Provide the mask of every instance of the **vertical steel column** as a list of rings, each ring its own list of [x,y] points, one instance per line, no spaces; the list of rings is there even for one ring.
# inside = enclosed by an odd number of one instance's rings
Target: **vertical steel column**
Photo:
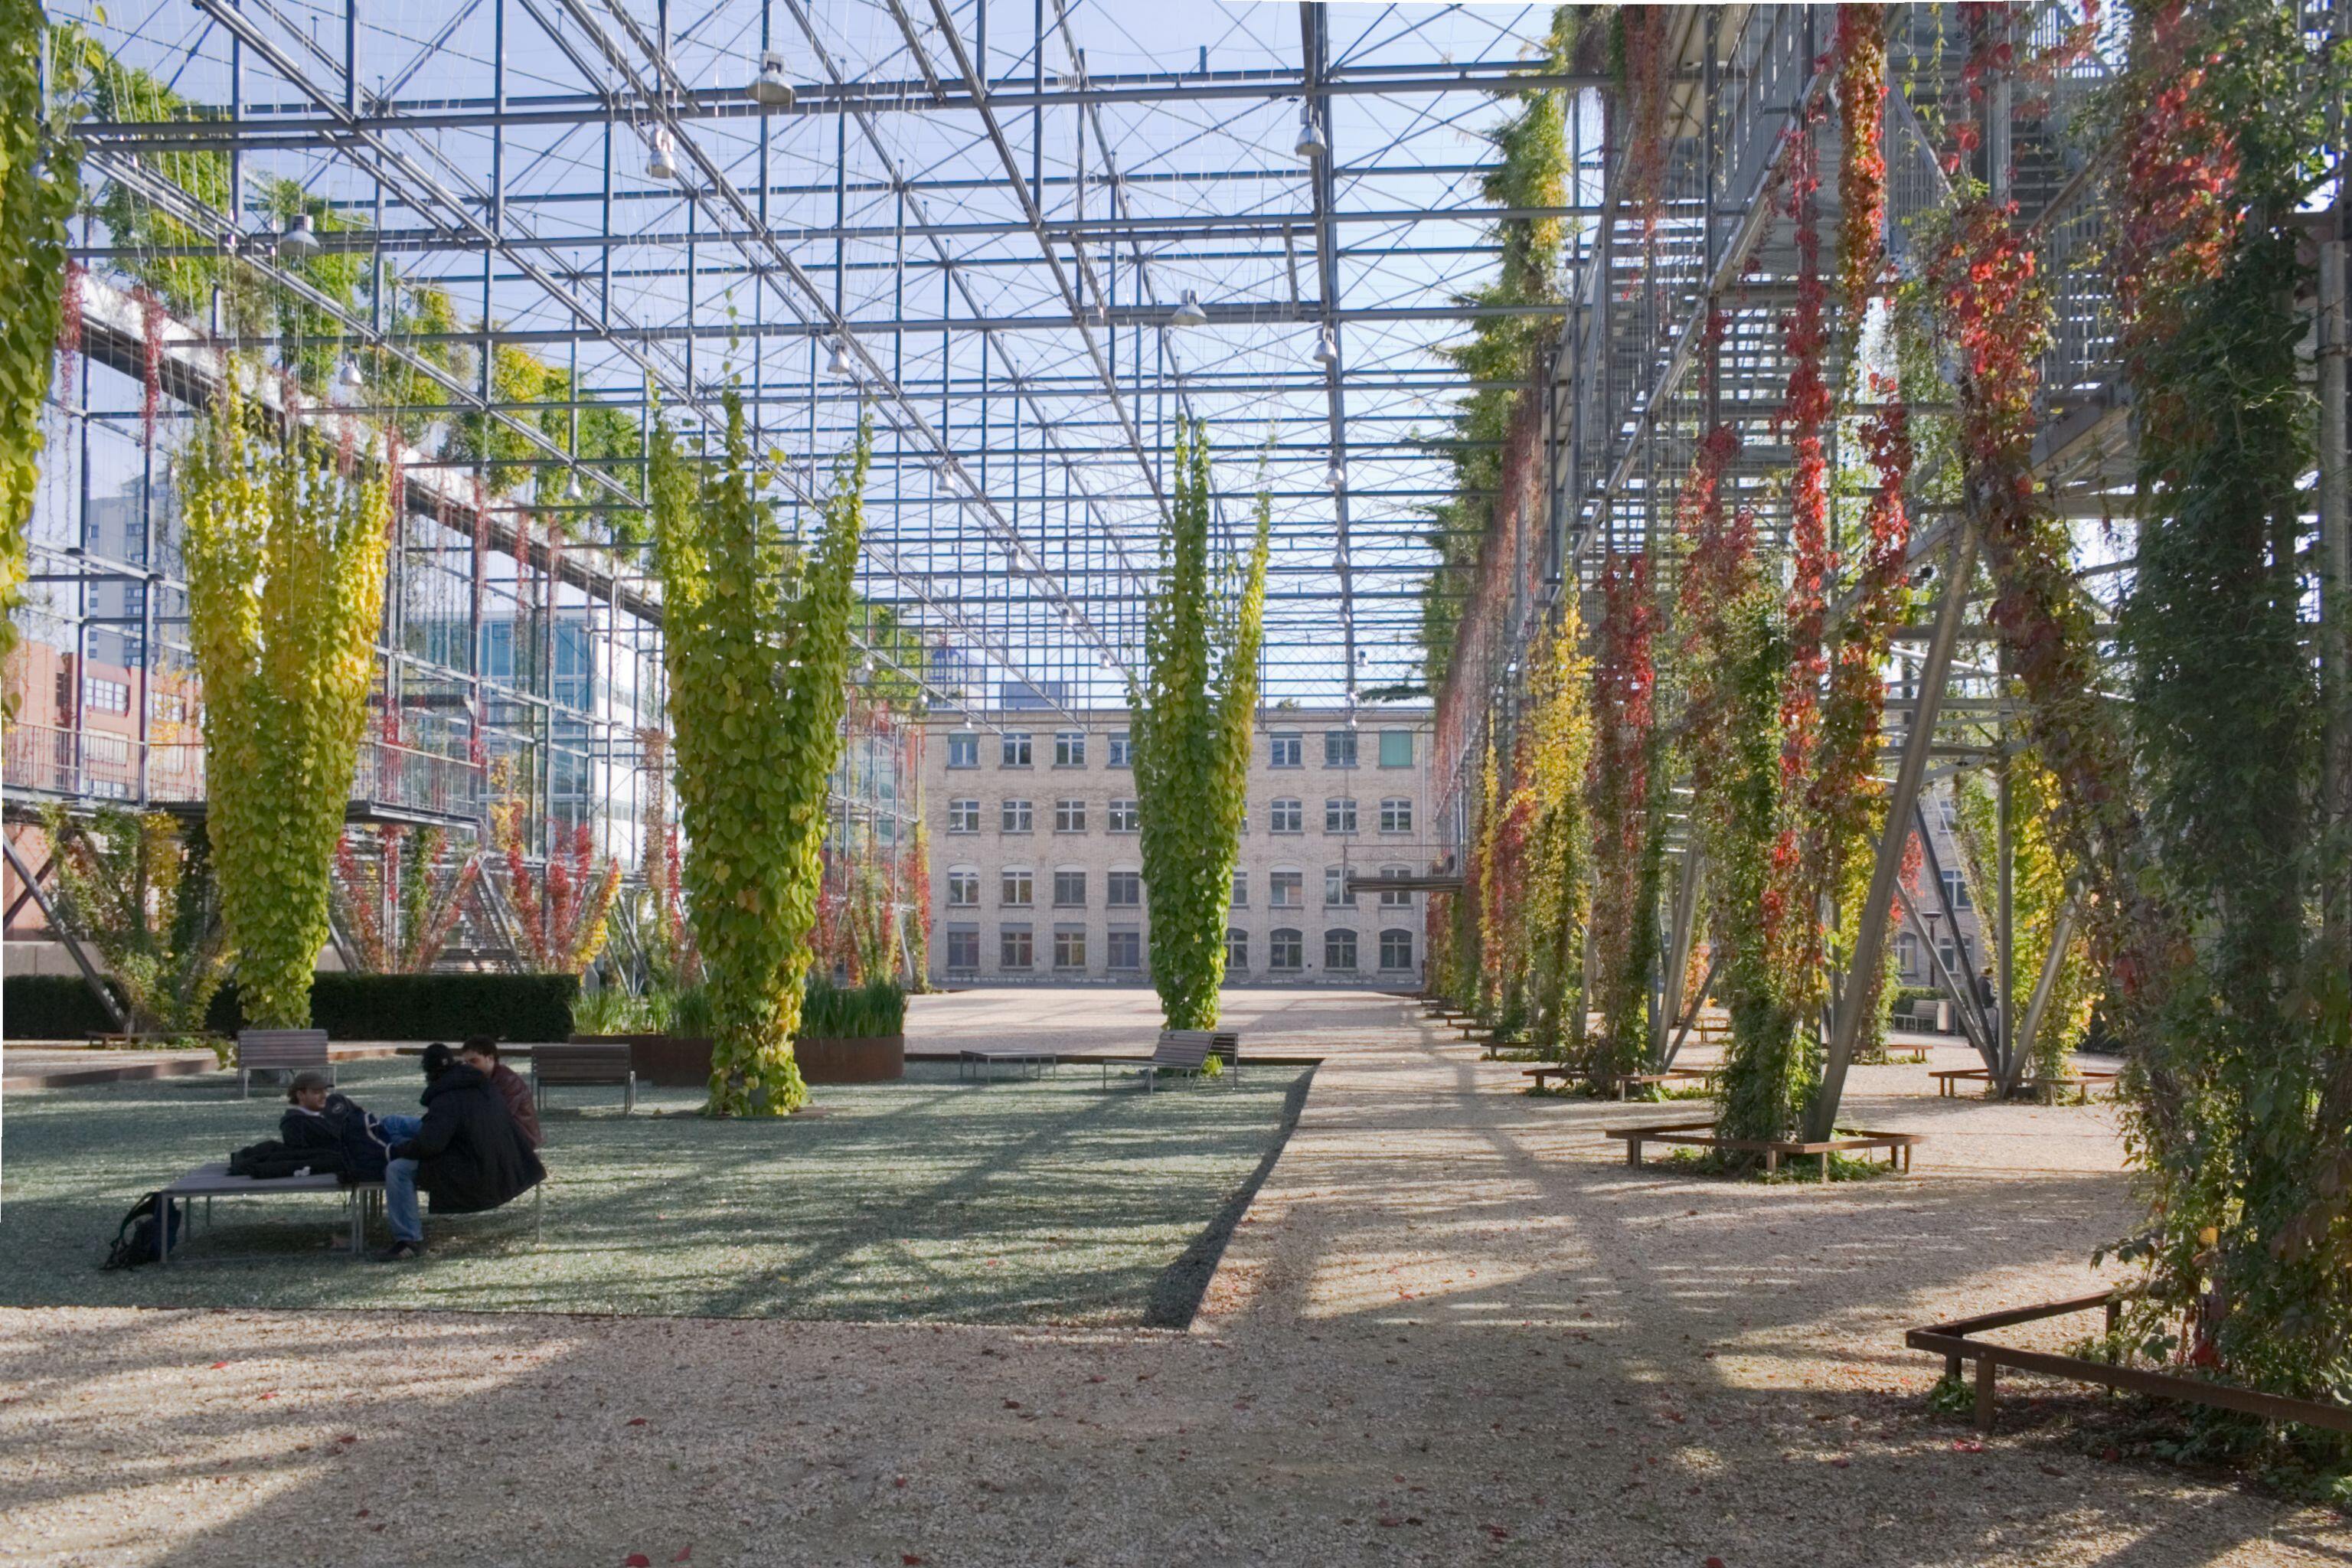
[[[2040,968],[2037,982],[2011,1052],[2009,1068],[2000,1083],[2004,1090],[2014,1088],[2036,1040],[2078,918],[2079,900],[2071,891],[2053,925],[2050,944]]]
[[[2002,721],[2002,751],[1996,768],[1997,910],[1994,951],[1995,1011],[1993,1016],[1993,1034],[2000,1058],[2004,1087],[2014,1079],[2017,1068],[2014,987],[2017,945],[2014,929],[2015,891],[2014,885],[2015,834],[2011,765],[2005,717]]]
[[[2352,357],[2352,300],[2347,298],[2348,244],[2342,232],[2352,221],[2352,195],[2340,188],[2345,165],[2339,161],[2338,235],[2321,246],[2316,331],[2320,414],[2318,495],[2322,552],[2320,633],[2326,732],[2325,823],[2338,843],[2352,827],[2352,470],[2347,455],[2347,357]],[[2352,884],[2340,857],[2326,871],[2322,898],[2327,946],[2339,969],[2352,958]],[[2338,29],[2343,26],[2347,7],[2337,5]]]
[[[1909,819],[1925,777],[1937,718],[1964,613],[1967,593],[1978,545],[1978,529],[1974,516],[1964,516],[1958,528],[1945,577],[1946,588],[1921,670],[1919,694],[1909,721],[1849,971],[1856,980],[1875,971],[1882,960],[1888,916],[1899,875]],[[1859,1008],[1845,1008],[1838,1015],[1821,1084],[1807,1115],[1806,1140],[1818,1142],[1831,1137],[1861,1021]]]

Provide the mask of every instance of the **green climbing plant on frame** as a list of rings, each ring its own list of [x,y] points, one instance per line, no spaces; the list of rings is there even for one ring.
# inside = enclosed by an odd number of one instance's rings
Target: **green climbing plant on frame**
[[[0,658],[13,650],[17,637],[11,614],[22,592],[26,572],[27,531],[43,440],[42,406],[50,387],[66,280],[66,223],[79,198],[79,152],[76,142],[57,133],[44,105],[40,67],[43,8],[38,0],[0,0],[0,301],[6,301],[0,312]]]
[[[664,590],[666,651],[678,798],[687,842],[682,880],[709,1005],[713,1049],[709,1112],[727,1116],[783,1115],[805,1104],[808,1092],[793,1054],[817,909],[830,777],[839,756],[849,661],[848,626],[871,447],[870,424],[836,462],[818,541],[805,556],[786,545],[754,468],[739,395],[728,393],[723,453],[715,462],[690,462],[668,426],[657,421],[652,443],[651,492],[656,564]]]
[[[178,458],[175,477],[184,510],[191,640],[204,689],[209,831],[246,1018],[259,1027],[306,1026],[313,963],[328,939],[333,864],[365,716],[383,595],[390,489],[380,469],[337,462],[337,454],[295,421],[281,421],[246,401],[239,384],[246,369],[230,360],[222,387]]]
[[[1170,521],[1161,541],[1160,580],[1146,612],[1144,675],[1129,689],[1132,762],[1141,816],[1141,858],[1150,905],[1151,968],[1168,1027],[1202,1028],[1214,1025],[1225,959],[1225,934],[1255,711],[1271,517],[1271,496],[1259,492],[1250,555],[1219,573],[1211,554],[1211,456],[1204,426],[1179,425]]]

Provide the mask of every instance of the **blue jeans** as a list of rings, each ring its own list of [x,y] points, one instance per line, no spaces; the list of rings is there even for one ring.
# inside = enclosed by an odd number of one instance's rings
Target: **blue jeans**
[[[424,1238],[416,1178],[419,1163],[412,1159],[391,1159],[385,1175],[385,1202],[387,1224],[395,1240],[421,1243]],[[379,1118],[380,1129],[394,1146],[415,1136],[422,1123],[421,1116],[390,1115]]]

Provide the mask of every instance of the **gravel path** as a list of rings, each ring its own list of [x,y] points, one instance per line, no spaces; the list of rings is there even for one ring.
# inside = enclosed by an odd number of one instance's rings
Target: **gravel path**
[[[1932,1133],[1911,1182],[1740,1187],[1626,1169],[1598,1127],[1690,1115],[1687,1105],[1611,1107],[1517,1095],[1518,1071],[1427,1029],[1392,1000],[1328,993],[1237,992],[1227,1013],[1251,1045],[1325,1054],[1296,1133],[1242,1223],[1191,1332],[378,1313],[46,1310],[0,1312],[0,1561],[70,1564],[1029,1564],[1166,1563],[2048,1564],[2343,1563],[2352,1550],[2347,1521],[2157,1464],[2100,1462],[2049,1418],[2079,1400],[2016,1385],[2004,1401],[2021,1431],[1983,1444],[1917,1399],[1938,1368],[1899,1346],[1903,1325],[2075,1291],[2093,1280],[2083,1260],[2130,1219],[2110,1112],[1934,1100],[1922,1067],[1856,1069],[1854,1119]],[[912,1027],[928,1037],[1017,1031],[1022,1015],[1106,1045],[1150,1029],[1148,994],[1036,991],[927,999]]]

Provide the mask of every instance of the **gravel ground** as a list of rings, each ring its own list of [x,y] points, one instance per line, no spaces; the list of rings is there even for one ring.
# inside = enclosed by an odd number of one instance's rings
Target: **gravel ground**
[[[2352,1550],[2345,1520],[2160,1464],[2086,1454],[2066,1418],[2087,1401],[2020,1382],[2003,1399],[2010,1431],[1982,1443],[1919,1399],[1939,1368],[1899,1345],[1902,1326],[2084,1289],[2088,1252],[2130,1219],[2110,1111],[1936,1100],[1920,1067],[1857,1069],[1854,1119],[1931,1133],[1912,1180],[1770,1188],[1628,1171],[1598,1127],[1688,1116],[1686,1106],[1616,1107],[1517,1095],[1518,1071],[1427,1030],[1397,1002],[1359,994],[1236,992],[1228,1011],[1253,1046],[1305,1046],[1325,1055],[1296,1131],[1239,1227],[1190,1331],[381,1312],[340,1314],[55,1309],[0,1312],[0,1560],[66,1564],[1161,1563],[1977,1564],[2345,1563]],[[1147,994],[1040,991],[927,999],[914,1029],[987,1037],[1041,1016],[1044,1034],[1149,1033]]]
[[[490,1215],[427,1220],[432,1258],[415,1269],[354,1266],[347,1255],[340,1196],[215,1204],[214,1227],[184,1237],[190,1266],[101,1274],[96,1267],[127,1207],[163,1178],[274,1133],[283,1103],[271,1095],[241,1101],[224,1074],[16,1096],[6,1130],[0,1302],[14,1306],[399,1308],[1015,1323],[1184,1324],[1205,1282],[1223,1208],[1275,1151],[1303,1069],[1244,1074],[1242,1081],[1144,1093],[1075,1066],[1043,1079],[1002,1072],[992,1082],[960,1079],[953,1067],[916,1063],[904,1081],[822,1090],[818,1113],[776,1121],[712,1121],[695,1115],[699,1090],[647,1089],[625,1117],[616,1089],[551,1090],[544,1237],[534,1245],[537,1199]],[[372,1110],[413,1109],[420,1079],[412,1060],[344,1064],[341,1086]]]

